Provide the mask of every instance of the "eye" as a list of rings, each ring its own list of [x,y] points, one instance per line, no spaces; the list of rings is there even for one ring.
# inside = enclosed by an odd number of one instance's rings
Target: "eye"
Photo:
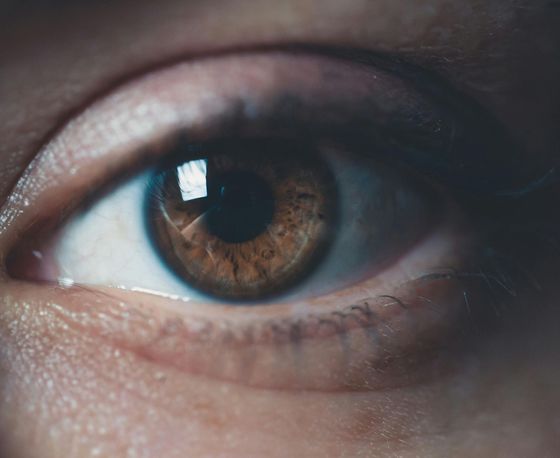
[[[267,388],[368,389],[401,384],[433,373],[431,364],[439,359],[426,356],[462,328],[466,301],[480,292],[452,273],[479,263],[485,234],[471,202],[508,186],[510,174],[499,164],[505,154],[515,155],[497,126],[467,104],[456,112],[452,97],[428,96],[414,84],[374,65],[305,53],[271,52],[224,57],[179,65],[130,83],[92,106],[63,129],[34,162],[20,184],[36,191],[27,194],[13,223],[23,235],[8,258],[11,276],[26,280],[59,282],[63,286],[79,285],[80,303],[99,302],[87,294],[106,293],[116,305],[137,301],[151,318],[139,337],[123,330],[114,337],[154,358],[187,370]],[[293,346],[305,363],[290,364]],[[250,359],[250,377],[245,366]]]
[[[163,165],[143,174],[105,196],[73,220],[58,236],[58,242],[49,247],[52,253],[50,272],[58,272],[55,278],[66,278],[78,283],[149,289],[163,293],[201,300],[252,301],[276,300],[287,294],[290,300],[328,293],[358,282],[380,270],[383,264],[394,260],[423,235],[428,225],[434,223],[433,194],[381,162],[344,151],[342,147],[322,146],[281,138],[231,140],[205,145],[182,145]]]

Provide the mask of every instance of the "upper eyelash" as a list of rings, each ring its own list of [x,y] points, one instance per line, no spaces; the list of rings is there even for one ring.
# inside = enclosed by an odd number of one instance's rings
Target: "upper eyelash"
[[[484,127],[485,131],[498,132],[498,136],[507,144],[507,150],[510,155],[519,149],[509,139],[505,128],[493,117],[477,103],[454,88],[442,77],[436,72],[421,65],[414,63],[403,55],[398,55],[355,48],[312,45],[299,43],[289,44],[273,45],[251,46],[219,51],[201,56],[196,55],[177,57],[170,61],[163,62],[119,79],[109,87],[97,94],[95,100],[99,99],[142,74],[150,73],[174,64],[178,62],[201,61],[217,57],[238,54],[248,54],[264,52],[280,52],[300,54],[312,54],[334,58],[344,61],[356,63],[386,71],[407,82],[413,87],[449,109],[451,112],[460,113],[468,122],[469,126]],[[528,182],[538,180],[534,178],[522,177],[520,185],[504,186],[492,191],[499,193],[507,193],[509,188],[514,189],[520,188]],[[484,187],[482,182],[478,183],[480,191],[487,192],[488,183],[498,181],[498,178],[504,178],[506,182],[516,181],[514,176],[510,180],[506,177],[495,176],[491,179],[484,180]],[[476,182],[476,176],[467,176],[465,182]],[[176,135],[184,141],[185,134],[180,132]],[[473,190],[478,191],[477,187],[473,185]],[[91,101],[84,106],[91,105]],[[55,129],[55,133],[61,129]],[[436,163],[431,166],[436,167]]]
[[[203,55],[176,56],[171,59],[154,64],[114,79],[110,86],[99,90],[87,100],[80,104],[81,108],[76,109],[61,123],[52,130],[41,144],[39,151],[62,130],[67,120],[80,114],[84,109],[126,83],[130,82],[141,75],[156,71],[174,64],[236,54],[248,54],[260,52],[310,53],[375,67],[395,75],[407,81],[436,100],[456,111],[469,113],[468,117],[478,121],[480,114],[489,128],[500,131],[504,137],[508,137],[507,132],[497,121],[469,97],[465,96],[451,85],[434,70],[415,62],[412,56],[393,54],[340,46],[338,47],[296,43],[277,45],[268,45],[250,46],[221,50]],[[487,184],[496,181],[491,179],[479,184],[473,175],[462,181],[480,185],[479,189],[474,185],[471,190],[478,194],[484,195],[489,193],[501,197],[515,197],[546,185],[552,180],[557,181],[555,167],[545,172],[534,171],[528,176],[505,178],[505,183],[494,189],[489,189]],[[510,152],[518,149],[512,142],[508,141]],[[448,182],[455,181],[453,176]],[[519,167],[520,171],[525,167]]]

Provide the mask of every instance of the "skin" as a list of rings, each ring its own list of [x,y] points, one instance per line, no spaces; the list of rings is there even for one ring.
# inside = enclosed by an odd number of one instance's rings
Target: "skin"
[[[560,397],[556,388],[560,382],[557,353],[560,348],[559,318],[556,309],[560,293],[554,285],[555,260],[545,259],[534,270],[543,292],[522,294],[515,300],[532,313],[508,316],[499,331],[469,343],[471,357],[454,375],[377,391],[352,393],[267,390],[196,374],[131,349],[107,335],[106,329],[140,328],[114,300],[82,293],[72,294],[11,280],[4,271],[0,277],[0,455],[12,458],[106,456],[280,457],[289,456],[324,457],[555,456],[560,448]],[[560,100],[560,10],[548,1],[411,0],[193,1],[166,0],[154,8],[152,2],[64,2],[48,8],[36,1],[24,7],[5,1],[0,6],[0,200],[4,202],[34,155],[75,114],[119,83],[156,68],[191,57],[251,47],[299,43],[354,47],[406,56],[412,62],[430,68],[492,113],[526,152],[527,162],[550,165],[557,159],[560,131],[558,127]],[[137,294],[124,297],[125,311],[157,315],[157,303]],[[4,257],[10,248],[10,226],[0,219],[0,252]]]

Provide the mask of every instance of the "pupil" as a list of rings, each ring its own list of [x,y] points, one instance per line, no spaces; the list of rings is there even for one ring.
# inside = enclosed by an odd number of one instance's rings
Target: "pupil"
[[[259,176],[253,173],[236,171],[224,174],[208,181],[209,192],[207,204],[209,209],[205,215],[205,222],[208,232],[228,243],[242,243],[253,239],[265,231],[272,221],[275,209],[273,193],[265,181]]]

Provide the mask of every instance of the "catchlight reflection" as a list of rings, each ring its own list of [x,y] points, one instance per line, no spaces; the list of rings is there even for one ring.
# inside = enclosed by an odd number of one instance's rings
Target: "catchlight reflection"
[[[188,201],[201,198],[204,198],[208,196],[207,180],[207,160],[201,159],[187,162],[177,167],[177,177],[181,194],[183,201]]]

